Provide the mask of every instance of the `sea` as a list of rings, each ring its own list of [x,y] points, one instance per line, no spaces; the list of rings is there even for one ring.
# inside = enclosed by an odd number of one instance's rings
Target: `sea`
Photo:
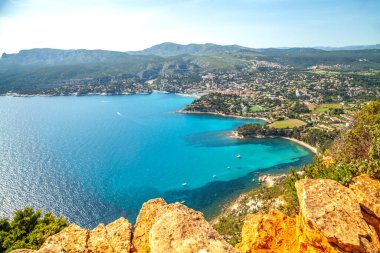
[[[163,197],[168,203],[180,202],[192,208],[203,212],[208,220],[214,217],[224,205],[243,192],[258,187],[258,176],[263,173],[280,173],[288,171],[291,166],[297,168],[312,161],[313,153],[296,143],[281,139],[269,139],[240,140],[231,137],[231,131],[244,124],[251,123],[262,123],[264,121],[176,113],[195,99],[171,94],[154,93],[149,95],[27,97],[16,97],[4,96],[0,97],[0,217],[12,217],[14,211],[29,206],[67,217],[69,221],[91,229],[99,223],[108,223],[122,216],[134,222],[143,203],[152,198]]]

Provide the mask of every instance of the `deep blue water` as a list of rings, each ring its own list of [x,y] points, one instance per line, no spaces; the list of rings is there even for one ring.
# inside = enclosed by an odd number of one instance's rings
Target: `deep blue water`
[[[107,223],[123,215],[133,222],[142,203],[151,198],[163,196],[168,202],[181,201],[193,208],[204,211],[208,216],[214,214],[217,206],[223,203],[224,199],[256,186],[252,179],[257,177],[257,172],[278,172],[286,170],[291,166],[298,166],[310,162],[312,156],[308,150],[294,143],[280,139],[265,139],[246,141],[238,140],[229,137],[229,132],[239,126],[252,121],[247,120],[223,118],[205,115],[175,114],[194,99],[165,94],[118,96],[50,97],[36,97],[26,98],[0,97],[0,216],[9,217],[14,210],[29,205],[62,214],[77,224],[90,227],[100,222]],[[235,158],[240,153],[241,159]],[[187,187],[181,186],[186,181]]]

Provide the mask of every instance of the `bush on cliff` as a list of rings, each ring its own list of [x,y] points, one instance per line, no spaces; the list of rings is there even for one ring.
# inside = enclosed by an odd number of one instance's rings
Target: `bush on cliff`
[[[363,107],[355,116],[351,126],[340,134],[334,141],[330,149],[324,153],[324,157],[317,157],[315,163],[307,166],[303,169],[309,178],[327,178],[335,180],[345,185],[349,184],[352,178],[362,174],[367,174],[372,177],[380,179],[380,101],[373,101]]]
[[[13,219],[9,221],[7,218],[0,219],[0,252],[10,252],[11,250],[23,248],[38,249],[48,237],[59,232],[69,224],[66,219],[62,217],[56,217],[50,211],[43,216],[41,210],[34,211],[31,207],[27,207],[22,210],[15,211]]]

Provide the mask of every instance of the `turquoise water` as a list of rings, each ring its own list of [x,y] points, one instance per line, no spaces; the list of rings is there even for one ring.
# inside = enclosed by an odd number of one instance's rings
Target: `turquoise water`
[[[216,203],[223,203],[224,198],[256,186],[252,180],[257,177],[257,172],[277,172],[285,170],[291,165],[299,166],[310,161],[312,156],[305,148],[291,142],[280,139],[265,139],[246,141],[238,140],[229,137],[230,131],[243,124],[253,122],[248,120],[223,118],[205,115],[177,114],[176,110],[182,109],[194,99],[165,94],[153,94],[151,95],[62,97],[36,97],[26,98],[0,97],[0,216],[9,216],[13,210],[29,205],[64,215],[77,224],[90,227],[100,222],[109,222],[122,215],[133,221],[142,203],[151,198],[163,196],[168,202],[181,201],[193,208],[213,214]],[[240,153],[241,159],[235,158]]]

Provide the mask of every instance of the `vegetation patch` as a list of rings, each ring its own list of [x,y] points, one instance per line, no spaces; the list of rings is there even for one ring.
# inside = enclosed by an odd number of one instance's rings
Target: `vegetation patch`
[[[288,119],[286,120],[282,120],[276,121],[269,125],[269,127],[276,128],[291,128],[303,126],[307,125],[307,123],[301,120],[297,119]]]
[[[16,211],[12,220],[8,220],[7,218],[0,219],[0,252],[9,252],[16,249],[28,248],[29,249],[39,249],[40,247],[48,237],[57,233],[67,226],[69,225],[66,219],[62,217],[57,217],[50,212],[46,213],[43,217],[41,210],[34,211],[31,207],[27,207],[22,210]]]
[[[326,104],[322,104],[317,107],[314,111],[314,113],[329,113],[330,110],[335,109],[344,109],[345,107],[345,106],[339,103],[330,103]]]
[[[252,112],[260,112],[264,110],[265,109],[261,106],[259,105],[255,105],[251,107],[250,110]]]

